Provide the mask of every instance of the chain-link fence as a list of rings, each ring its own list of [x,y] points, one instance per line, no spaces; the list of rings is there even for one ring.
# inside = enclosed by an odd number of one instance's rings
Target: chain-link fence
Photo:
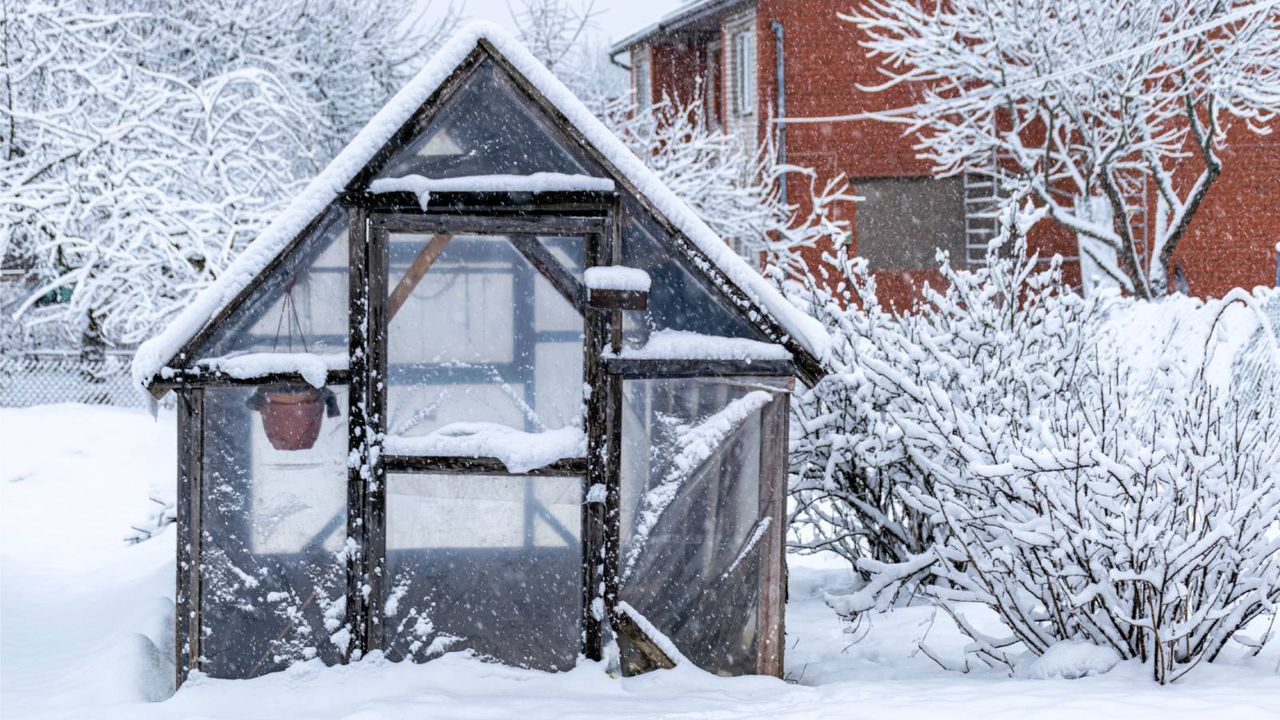
[[[83,358],[77,351],[37,350],[22,352],[0,352],[0,407],[19,407],[66,402],[141,407],[146,406],[146,397],[130,382],[131,351],[109,351],[101,358]]]

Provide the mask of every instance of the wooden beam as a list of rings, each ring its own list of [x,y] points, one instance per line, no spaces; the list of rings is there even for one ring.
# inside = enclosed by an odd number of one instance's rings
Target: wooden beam
[[[632,379],[649,379],[734,376],[739,377],[791,377],[796,375],[795,365],[790,360],[722,360],[633,358],[608,356],[603,359],[605,373]]]
[[[591,288],[588,292],[588,304],[595,308],[615,310],[646,310],[648,293],[643,291],[635,291]]]
[[[368,270],[368,217],[363,208],[349,209],[349,349],[350,385],[348,395],[348,455],[355,461],[348,463],[347,536],[353,551],[347,553],[346,626],[350,628],[352,637],[347,659],[361,657],[367,651],[368,629],[365,619],[366,596],[363,590],[367,569],[366,525],[364,519],[367,486],[366,479],[370,451],[366,410],[369,390],[369,286],[366,279]]]
[[[365,504],[364,508],[366,568],[363,588],[369,598],[363,607],[367,630],[366,651],[382,650],[384,642],[383,624],[385,603],[384,584],[386,577],[386,475],[381,444],[386,432],[386,409],[388,385],[388,305],[383,299],[388,297],[388,246],[389,230],[385,227],[373,227],[370,232],[366,276],[368,287],[368,329],[369,383],[366,396],[369,457],[367,461]]]
[[[473,475],[512,477],[528,476],[533,477],[584,477],[587,472],[588,463],[586,458],[570,458],[559,460],[548,465],[522,473],[514,473],[498,458],[488,457],[418,456],[388,455],[383,460],[387,472],[411,472],[424,474]]]
[[[387,299],[387,323],[392,320],[445,248],[453,235],[446,233],[437,233],[431,238],[417,255],[405,273]]]
[[[780,392],[762,410],[760,456],[760,518],[772,518],[765,535],[760,541],[758,628],[756,671],[760,674],[782,677],[785,640],[786,571],[785,532],[787,523],[786,502],[790,392]],[[788,390],[792,389],[795,380],[787,378]]]
[[[288,372],[268,373],[253,377],[233,377],[219,371],[197,368],[188,369],[172,369],[168,377],[157,381],[154,386],[166,390],[181,390],[191,388],[234,387],[255,386],[280,383],[293,383],[308,384],[307,380],[299,373]],[[348,370],[331,370],[326,374],[325,385],[344,385],[349,382],[350,374]]]
[[[533,235],[511,234],[510,239],[513,246],[546,278],[559,294],[575,307],[579,313],[585,313],[586,290],[582,283],[540,242]]]
[[[606,376],[603,372],[601,357],[608,331],[606,311],[587,307],[584,316],[584,381],[589,389],[586,400],[587,468],[584,491],[587,501],[583,503],[581,516],[582,556],[582,654],[589,659],[598,661],[603,658],[604,625],[608,619],[605,598],[607,544],[605,522],[606,500],[596,488],[606,488],[608,483],[607,452],[608,403],[606,393]],[[605,250],[599,233],[588,234],[584,258],[585,269],[603,263]]]
[[[488,234],[511,235],[515,234],[576,236],[602,231],[606,219],[601,217],[567,214],[542,216],[523,214],[511,215],[475,214],[425,214],[415,210],[403,212],[380,212],[370,217],[373,227],[384,228],[391,232],[421,232],[461,234]]]
[[[201,513],[204,429],[204,392],[198,388],[188,388],[177,392],[177,476],[178,492],[176,508],[177,552],[175,600],[175,686],[180,687],[192,671],[199,669],[201,627],[201,608],[200,572],[202,559],[201,548]]]
[[[676,661],[667,654],[656,639],[650,637],[639,623],[633,618],[631,614],[622,608],[618,608],[612,614],[611,618],[613,627],[618,634],[625,638],[647,659],[654,669],[670,669],[676,667]]]

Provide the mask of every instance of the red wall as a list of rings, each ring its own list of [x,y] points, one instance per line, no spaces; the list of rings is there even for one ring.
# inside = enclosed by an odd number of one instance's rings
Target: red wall
[[[757,7],[758,98],[761,118],[772,117],[776,98],[774,20],[780,20],[784,27],[787,116],[795,117],[851,114],[911,105],[920,100],[912,86],[900,86],[876,93],[858,89],[879,84],[885,77],[877,71],[879,59],[868,58],[858,44],[864,37],[856,27],[836,17],[849,6],[848,0],[759,0]],[[1278,126],[1275,136],[1263,139],[1237,131],[1228,136],[1236,145],[1222,154],[1225,168],[1175,256],[1185,269],[1192,294],[1217,297],[1234,287],[1275,284],[1276,243],[1280,241],[1280,135]],[[788,162],[817,169],[821,181],[841,173],[851,178],[856,193],[858,178],[930,175],[931,164],[916,157],[912,139],[897,125],[871,120],[864,121],[787,125]],[[655,45],[651,56],[656,98],[665,88],[690,93],[701,70],[701,48]],[[1031,234],[1032,248],[1044,257],[1057,253],[1069,258],[1066,268],[1068,282],[1079,283],[1078,249],[1073,235],[1045,220]],[[909,305],[920,282],[940,279],[935,269],[876,274],[883,298],[903,307]],[[792,198],[802,197],[807,189],[795,178],[788,189]],[[851,210],[852,250],[857,248],[856,207]],[[760,133],[774,131],[762,121]],[[809,261],[818,262],[820,253],[815,251]]]

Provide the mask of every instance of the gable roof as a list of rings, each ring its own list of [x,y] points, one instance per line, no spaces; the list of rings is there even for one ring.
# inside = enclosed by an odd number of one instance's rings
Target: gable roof
[[[634,46],[646,43],[655,37],[669,37],[675,33],[706,25],[709,21],[715,21],[718,30],[718,20],[720,15],[755,1],[753,0],[693,0],[667,13],[655,22],[651,23],[613,43],[609,51],[611,55],[616,55]]]
[[[206,290],[201,291],[159,334],[139,346],[132,365],[134,383],[146,387],[218,315],[237,300],[260,274],[343,192],[395,135],[418,114],[422,107],[478,48],[492,54],[521,76],[585,141],[612,172],[667,223],[696,247],[763,317],[773,321],[788,336],[780,340],[809,356],[807,366],[814,368],[827,351],[831,340],[821,324],[789,303],[768,281],[746,263],[581,103],[556,77],[503,28],[481,21],[464,27],[403,87]]]

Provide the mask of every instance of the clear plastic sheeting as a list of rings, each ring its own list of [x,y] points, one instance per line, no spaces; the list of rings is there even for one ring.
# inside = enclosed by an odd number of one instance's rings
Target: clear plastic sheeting
[[[379,173],[378,178],[398,178],[410,175],[440,178],[492,175],[525,175],[538,172],[601,177],[605,175],[603,168],[588,157],[584,151],[560,129],[548,122],[545,113],[503,72],[499,71],[492,60],[484,60],[432,119],[428,129],[392,157]]]
[[[461,475],[393,474],[388,477],[384,641],[384,650],[390,659],[426,660],[447,651],[468,650],[505,664],[545,670],[566,670],[574,666],[580,648],[582,561],[580,531],[584,479],[577,477],[543,477],[533,478]]]
[[[718,673],[733,674],[756,673],[760,644],[761,573],[770,526],[785,519],[770,517],[772,499],[761,493],[763,410],[777,397],[775,381],[763,379],[698,378],[624,381],[621,468],[621,506],[620,599],[636,609],[694,663]],[[624,637],[619,638],[625,670],[632,673],[652,668],[651,662]]]
[[[392,233],[389,244],[389,282],[393,295],[424,253],[439,252],[398,308],[388,322],[388,433],[397,436],[423,435],[458,421],[497,423],[527,432],[539,432],[580,423],[583,415],[583,318],[574,305],[503,236],[460,235],[449,238],[441,250],[430,247],[438,236]],[[544,239],[527,237],[521,242],[538,242],[545,248],[557,247],[562,255],[581,257],[582,239]]]
[[[682,330],[705,335],[744,338],[766,342],[770,340],[758,330],[715,288],[703,272],[694,267],[674,245],[672,238],[632,196],[624,196],[622,250],[620,264],[646,273],[651,280],[647,310],[624,313],[626,334],[633,344],[643,344],[650,332],[660,329]]]
[[[188,366],[196,360],[254,352],[303,353],[319,354],[346,353],[348,340],[349,255],[347,237],[347,214],[335,204],[329,208],[310,234],[301,240],[296,250],[284,256],[281,263],[264,275],[249,297],[224,320],[188,361]]]
[[[294,662],[318,658],[330,665],[344,660],[351,632],[345,627],[347,484],[347,449],[346,388],[331,387],[340,415],[322,418],[319,434],[310,449],[275,450],[265,431],[262,415],[249,407],[258,391],[257,387],[207,389],[204,394],[201,514],[201,671],[215,677],[244,678],[281,669]]]

